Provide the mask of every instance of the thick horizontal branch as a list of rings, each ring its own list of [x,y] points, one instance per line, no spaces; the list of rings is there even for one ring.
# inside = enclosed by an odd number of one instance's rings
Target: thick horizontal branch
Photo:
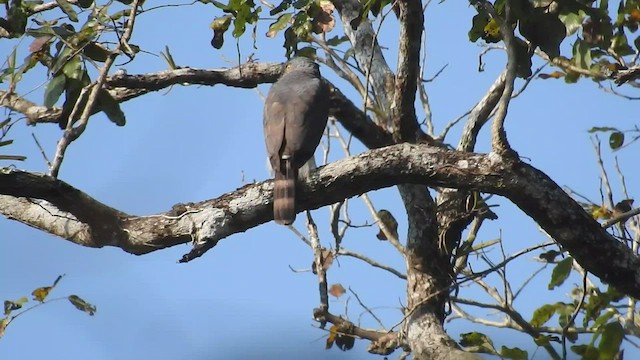
[[[587,270],[629,295],[640,299],[640,260],[624,245],[611,236],[588,213],[545,174],[525,163],[506,161],[496,154],[480,155],[404,143],[366,152],[358,156],[338,161],[321,168],[299,184],[297,211],[318,208],[376,189],[407,183],[474,190],[505,196],[534,220]],[[86,246],[99,247],[107,245],[120,247],[133,254],[142,254],[182,243],[193,242],[194,249],[181,260],[188,261],[198,257],[226,237],[255,227],[272,219],[272,181],[248,185],[214,199],[198,203],[180,204],[165,213],[148,216],[136,216],[128,215],[101,204],[87,195],[61,181],[42,175],[29,174],[18,170],[4,169],[0,173],[0,194],[9,196],[0,198],[0,212],[12,218]],[[68,222],[83,222],[85,231],[81,233],[62,233],[50,231],[46,219],[58,220],[60,215],[53,213],[36,201],[22,215],[14,213],[14,205],[18,198],[41,199],[67,214]]]

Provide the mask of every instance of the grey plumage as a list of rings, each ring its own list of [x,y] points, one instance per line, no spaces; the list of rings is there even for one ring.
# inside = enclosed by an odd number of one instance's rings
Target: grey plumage
[[[296,215],[295,202],[295,182],[298,176],[298,171],[314,154],[324,132],[328,116],[329,98],[329,92],[326,85],[322,82],[318,65],[310,59],[302,57],[297,57],[292,59],[286,64],[284,74],[270,89],[265,100],[264,117],[263,121],[265,141],[270,163],[275,174],[274,195],[274,220],[280,224],[292,224]]]

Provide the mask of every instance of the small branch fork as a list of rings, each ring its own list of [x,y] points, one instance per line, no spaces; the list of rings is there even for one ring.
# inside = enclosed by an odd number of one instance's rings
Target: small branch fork
[[[341,317],[330,313],[329,308],[327,279],[327,275],[325,265],[325,258],[326,254],[321,245],[317,230],[317,227],[309,211],[307,211],[307,228],[309,236],[309,245],[312,247],[314,255],[314,262],[318,280],[320,300],[320,306],[312,311],[314,319],[320,323],[320,328],[325,328],[327,322],[333,324],[342,334],[370,340],[371,342],[368,349],[370,353],[385,355],[392,353],[398,347],[407,347],[406,344],[402,344],[397,333],[364,329]],[[360,299],[356,296],[358,302],[371,313],[373,317],[377,319],[370,310],[363,305]]]

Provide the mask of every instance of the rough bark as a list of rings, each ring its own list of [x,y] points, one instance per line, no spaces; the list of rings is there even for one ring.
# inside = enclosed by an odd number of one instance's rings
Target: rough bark
[[[586,269],[630,296],[640,299],[640,260],[623,244],[610,235],[577,203],[543,172],[525,163],[505,161],[495,154],[481,155],[441,149],[422,144],[414,145],[407,143],[369,151],[358,156],[335,162],[314,172],[300,187],[299,210],[313,209],[372,190],[404,183],[475,190],[505,196],[535,221]],[[268,181],[249,185],[211,200],[189,204],[178,204],[165,213],[147,216],[133,216],[106,206],[60,180],[46,176],[6,168],[0,171],[0,211],[6,216],[82,245],[92,247],[115,246],[134,254],[143,254],[178,244],[193,242],[195,249],[182,260],[187,261],[199,256],[222,239],[271,220],[272,182]],[[65,226],[52,227],[61,221]],[[88,217],[87,213],[101,215]]]

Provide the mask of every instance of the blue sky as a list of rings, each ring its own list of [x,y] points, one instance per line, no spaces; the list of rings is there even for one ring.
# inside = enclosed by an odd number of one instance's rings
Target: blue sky
[[[65,302],[55,302],[30,312],[13,322],[0,342],[0,359],[152,359],[277,358],[281,355],[301,354],[314,359],[366,359],[366,341],[358,341],[353,351],[324,350],[325,331],[316,329],[310,315],[318,302],[316,277],[309,273],[294,273],[288,268],[308,269],[313,258],[310,249],[285,228],[271,223],[225,239],[203,257],[185,265],[176,261],[190,249],[187,244],[137,257],[114,248],[87,249],[3,218],[0,222],[0,299],[16,299],[52,282],[60,274],[67,274],[50,297],[64,296],[75,293],[98,306],[97,314],[90,318]],[[100,115],[93,117],[84,135],[70,146],[59,177],[112,207],[132,214],[147,215],[168,210],[175,203],[211,199],[254,180],[268,179],[262,133],[262,100],[255,90],[191,86],[178,86],[124,103],[127,125],[119,129]],[[512,102],[506,126],[511,143],[521,156],[560,183],[594,199],[599,199],[599,174],[587,128],[608,125],[626,129],[637,124],[637,104],[603,92],[590,79],[568,86],[561,80],[535,80],[524,94]],[[504,65],[504,53],[491,52],[485,72],[477,73],[479,46],[468,42],[467,33],[474,10],[462,2],[447,1],[442,4],[431,3],[426,13],[428,66],[427,77],[449,64],[437,80],[427,85],[437,130],[472,106],[488,88]],[[162,9],[140,16],[131,42],[156,55],[168,45],[177,64],[197,68],[232,67],[237,56],[231,37],[222,51],[211,48],[209,22],[221,13],[214,6],[198,6]],[[405,283],[391,275],[343,257],[329,272],[329,282],[349,285],[390,327],[400,319],[399,303],[405,304]],[[546,240],[533,221],[508,202],[494,198],[500,220],[487,223],[478,240],[487,241],[502,236],[507,254]],[[60,132],[56,125],[28,127],[21,123],[11,130],[11,153],[29,156],[16,167],[45,173],[47,167],[30,135],[35,134],[51,158]],[[404,263],[388,243],[376,241],[374,227],[350,232],[343,245],[401,269]],[[550,270],[537,277],[517,302],[526,318],[545,301],[568,301],[569,285],[554,292],[546,291]],[[489,329],[458,320],[445,325],[452,335],[477,330],[492,334],[497,345],[520,346],[533,354],[535,346],[529,338],[512,331]],[[260,61],[283,61],[281,38],[263,39],[269,22],[262,22],[258,31],[259,40],[255,58]],[[142,53],[125,68],[129,74],[165,70],[166,64],[157,56]],[[618,154],[632,193],[639,177],[634,146]],[[371,193],[375,206],[403,214],[397,192],[394,188]],[[523,282],[531,271],[541,266],[528,256],[507,268],[514,285]],[[396,33],[393,25],[384,25],[380,40],[391,64],[395,63]],[[29,98],[42,101],[42,74],[35,73],[18,86],[20,94],[36,88]],[[328,209],[313,211],[325,245],[332,243],[327,227]],[[360,199],[351,200],[352,218],[357,222],[372,221]],[[359,105],[355,93],[323,67],[324,75],[335,81]],[[348,307],[351,320],[356,322],[362,310],[352,298]],[[482,131],[477,151],[489,151],[488,132]],[[483,299],[482,293],[464,287],[459,296]],[[330,302],[333,313],[344,313],[344,299]],[[249,42],[241,42],[243,60],[253,51]],[[449,140],[456,145],[461,125],[451,130]],[[606,164],[612,165],[612,154],[603,146]],[[364,314],[362,325],[375,327],[373,320]],[[303,216],[299,216],[295,226],[304,231]],[[399,215],[401,238],[407,225]],[[2,47],[0,56],[3,60],[11,49]],[[613,172],[614,190],[619,191],[617,177]],[[538,351],[536,359],[545,359],[544,352]],[[265,94],[268,86],[258,87]]]

